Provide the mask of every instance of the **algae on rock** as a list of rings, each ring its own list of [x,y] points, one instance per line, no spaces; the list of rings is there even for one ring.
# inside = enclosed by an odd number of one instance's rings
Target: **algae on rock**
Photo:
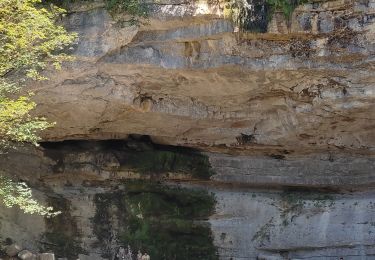
[[[95,224],[96,234],[103,244],[105,239],[112,239],[108,227],[110,226],[108,213],[113,206],[117,207],[118,220],[119,224],[119,243],[123,245],[129,245],[135,250],[141,249],[144,252],[148,252],[153,259],[217,259],[217,251],[213,243],[213,239],[211,235],[211,231],[207,222],[208,217],[213,214],[215,199],[205,191],[197,190],[191,190],[186,188],[172,187],[156,183],[133,181],[127,182],[124,186],[124,191],[120,191],[109,194],[97,194],[95,200],[97,207],[97,212],[94,220]]]
[[[81,246],[80,236],[79,229],[76,222],[74,218],[71,214],[70,204],[68,200],[64,198],[54,198],[50,197],[48,202],[55,208],[62,211],[62,213],[52,218],[45,218],[46,226],[48,231],[44,233],[43,238],[44,242],[43,242],[41,247],[41,251],[51,251],[55,253],[57,257],[64,257],[73,260],[77,259],[78,254],[86,252]]]

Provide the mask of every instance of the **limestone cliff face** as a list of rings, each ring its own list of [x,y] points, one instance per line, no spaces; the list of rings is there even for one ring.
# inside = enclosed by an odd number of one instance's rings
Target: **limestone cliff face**
[[[373,154],[375,146],[374,58],[375,48],[375,4],[372,0],[364,1],[343,1],[339,0],[301,5],[295,10],[288,27],[283,15],[276,13],[268,25],[268,33],[234,33],[235,29],[230,21],[224,19],[221,4],[190,1],[185,2],[171,1],[150,5],[153,12],[147,24],[140,27],[122,25],[108,13],[100,2],[86,6],[73,6],[65,22],[68,29],[79,33],[79,41],[74,47],[75,62],[66,65],[62,71],[48,75],[50,80],[42,84],[29,86],[36,94],[35,101],[39,104],[37,112],[56,122],[57,126],[43,134],[44,140],[49,141],[73,139],[124,139],[129,134],[149,135],[155,142],[196,147],[207,150],[238,151],[245,154],[287,151],[288,154],[302,154],[321,151]]]
[[[230,21],[223,18],[223,6],[220,1],[161,0],[148,4],[152,12],[148,22],[139,26],[123,26],[122,20],[129,17],[112,17],[100,1],[73,4],[63,22],[69,30],[78,32],[79,39],[72,49],[75,61],[64,65],[62,71],[47,73],[49,81],[29,84],[38,105],[36,113],[58,123],[42,135],[45,142],[41,148],[26,147],[0,156],[1,172],[23,180],[35,189],[38,198],[64,213],[56,219],[47,220],[37,216],[29,219],[17,210],[0,209],[0,237],[18,240],[26,247],[54,251],[58,257],[89,259],[112,259],[117,246],[129,243],[137,249],[144,247],[152,253],[152,259],[223,259],[227,260],[262,259],[375,259],[374,235],[375,229],[374,193],[370,190],[375,184],[375,1],[371,0],[313,2],[297,7],[288,23],[282,13],[275,13],[269,22],[265,33],[239,33]]]
[[[172,259],[185,260],[208,259],[233,260],[254,259],[277,260],[298,259],[329,260],[349,257],[354,260],[373,259],[375,255],[374,235],[375,195],[372,190],[350,191],[359,188],[358,183],[370,184],[374,169],[368,168],[371,164],[365,159],[346,162],[342,159],[331,162],[322,158],[310,158],[297,160],[284,160],[212,154],[202,154],[193,150],[154,145],[132,141],[122,142],[68,142],[53,144],[45,144],[43,149],[24,148],[0,157],[1,170],[12,174],[17,173],[34,188],[38,199],[64,213],[55,218],[45,219],[39,216],[26,216],[16,209],[7,209],[0,205],[0,238],[12,238],[28,249],[52,251],[59,257],[86,259],[106,260],[113,259],[117,246],[131,244],[134,249],[148,250],[154,260]],[[280,185],[273,190],[270,185],[260,187],[260,183],[271,183]],[[311,189],[316,185],[323,183],[328,190]],[[291,188],[297,184],[304,186],[299,188]],[[352,174],[343,174],[343,168]]]

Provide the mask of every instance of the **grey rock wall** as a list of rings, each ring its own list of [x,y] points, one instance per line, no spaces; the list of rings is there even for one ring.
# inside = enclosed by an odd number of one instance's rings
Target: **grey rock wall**
[[[87,142],[71,142],[64,145],[53,144],[45,145],[45,149],[35,149],[28,147],[0,156],[2,171],[9,174],[18,173],[15,177],[21,178],[33,187],[36,197],[42,202],[63,211],[63,215],[57,221],[44,219],[39,216],[28,216],[16,209],[7,209],[1,206],[0,215],[0,232],[2,240],[8,237],[22,244],[23,248],[36,252],[41,247],[44,251],[51,250],[58,256],[73,256],[80,254],[107,259],[106,254],[113,252],[121,243],[119,237],[126,223],[119,212],[127,212],[116,203],[107,209],[112,213],[105,215],[94,201],[97,194],[113,194],[124,189],[122,184],[135,179],[161,181],[166,184],[191,189],[204,189],[215,196],[215,211],[204,223],[209,224],[213,240],[213,244],[217,249],[219,259],[328,259],[375,259],[375,196],[372,190],[374,163],[372,159],[337,154],[308,156],[281,159],[255,156],[240,156],[206,153],[214,174],[209,180],[198,180],[183,172],[169,172],[165,174],[153,172],[140,172],[136,169],[124,169],[122,163],[127,160],[127,153],[119,153],[117,149],[121,149],[125,146],[152,151],[151,144],[137,143],[133,140],[128,144],[111,142],[112,146]],[[105,230],[107,235],[105,240],[98,234],[98,230]],[[103,216],[103,222],[98,221],[98,216]]]
[[[352,156],[341,154],[321,154],[313,156],[303,156],[295,158],[283,158],[278,155],[272,154],[268,156],[233,156],[218,154],[210,154],[209,156],[212,167],[216,173],[213,177],[213,180],[231,183],[266,186],[276,186],[280,185],[289,186],[332,187],[340,187],[348,189],[359,189],[364,186],[373,186],[374,182],[375,162],[374,158],[365,158],[361,156]]]
[[[214,244],[218,250],[219,259],[258,259],[263,256],[267,259],[337,259],[342,256],[346,259],[375,259],[374,233],[375,229],[375,211],[374,196],[371,192],[346,194],[297,191],[287,191],[216,187],[200,187],[213,193],[217,201],[215,213],[208,221],[213,237]],[[78,187],[55,187],[55,194],[69,200],[71,207],[69,212],[74,222],[67,223],[65,229],[71,229],[70,225],[77,227],[79,231],[79,236],[70,238],[77,240],[85,255],[94,255],[98,257],[106,252],[101,251],[100,238],[95,236],[93,219],[98,209],[93,201],[94,195],[112,191],[95,187]],[[2,220],[1,231],[3,237],[10,237],[21,241],[23,246],[29,249],[41,246],[40,242],[49,243],[44,237],[44,232],[49,231],[50,226],[44,226],[42,217],[31,218],[24,216],[29,221],[15,222],[9,209],[2,208],[1,213]],[[113,233],[113,240],[107,246],[114,251],[120,244],[116,238],[119,230],[119,221],[114,213],[109,223],[102,227],[108,229]],[[184,185],[184,187],[197,188],[193,185]],[[13,226],[6,226],[10,221]],[[42,221],[41,225],[36,224]]]
[[[374,209],[373,196],[368,193],[344,195],[332,194],[326,195],[309,193],[287,192],[276,193],[272,191],[238,191],[216,190],[215,194],[217,198],[217,213],[210,221],[215,238],[215,242],[219,247],[221,259],[255,259],[260,256],[265,256],[265,259],[338,259],[342,257],[346,259],[375,259],[375,248],[373,242],[375,229],[374,222]]]

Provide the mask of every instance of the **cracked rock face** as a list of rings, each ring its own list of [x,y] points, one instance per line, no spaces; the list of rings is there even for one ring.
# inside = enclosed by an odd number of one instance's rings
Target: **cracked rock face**
[[[75,61],[66,65],[62,71],[51,73],[49,81],[31,85],[30,89],[35,92],[35,100],[38,104],[38,113],[57,123],[56,127],[42,134],[45,141],[73,139],[124,139],[130,134],[149,135],[155,142],[247,154],[286,150],[290,153],[302,154],[320,151],[337,151],[373,155],[375,146],[374,58],[375,44],[374,3],[370,1],[348,3],[341,1],[307,4],[296,9],[288,28],[283,17],[276,14],[268,25],[268,32],[263,34],[235,33],[231,22],[222,18],[222,6],[190,2],[181,3],[172,1],[153,5],[154,12],[148,24],[139,27],[122,27],[100,4],[90,8],[82,7],[74,9],[67,17],[66,24],[68,29],[79,33],[79,40],[74,49]]]

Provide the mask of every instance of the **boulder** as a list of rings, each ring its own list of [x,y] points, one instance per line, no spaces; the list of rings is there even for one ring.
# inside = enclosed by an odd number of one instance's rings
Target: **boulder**
[[[36,259],[36,255],[31,252],[27,250],[22,250],[22,251],[18,253],[18,258],[22,260],[34,260]]]
[[[5,252],[8,256],[16,256],[22,249],[22,247],[20,245],[16,244],[12,244],[7,246],[6,245]]]
[[[39,260],[55,260],[55,257],[53,253],[41,253],[43,254],[39,254],[38,259]]]
[[[96,254],[85,255],[83,254],[79,254],[78,256],[79,260],[103,260],[103,259],[100,255]]]

